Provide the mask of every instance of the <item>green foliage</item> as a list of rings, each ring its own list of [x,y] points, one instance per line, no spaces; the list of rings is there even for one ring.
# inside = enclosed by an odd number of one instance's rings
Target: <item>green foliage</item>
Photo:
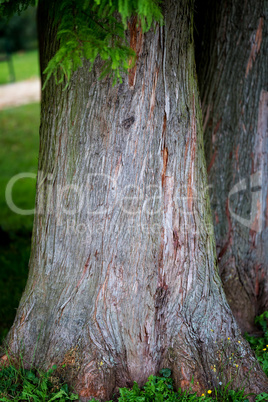
[[[259,316],[256,317],[255,322],[256,324],[260,326],[260,327],[263,332],[263,336],[261,337],[251,336],[247,334],[245,336],[253,350],[255,351],[256,356],[262,367],[262,368],[268,377],[268,311],[265,311],[264,313]]]
[[[209,390],[201,396],[199,397],[189,389],[188,391],[183,391],[180,389],[177,391],[174,390],[173,381],[170,377],[171,373],[169,369],[165,368],[160,371],[163,377],[149,376],[148,381],[142,389],[134,382],[132,389],[123,388],[119,389],[120,393],[119,402],[161,402],[165,401],[172,402],[211,402],[215,401],[222,402],[248,402],[247,396],[244,393],[244,389],[236,390],[229,390],[227,385],[221,389]]]
[[[55,366],[46,372],[40,372],[36,370],[27,370],[22,367],[18,369],[11,365],[9,366],[0,368],[0,401],[26,401],[41,402],[39,401],[48,402],[57,401],[62,402],[66,401],[79,400],[78,395],[73,394],[68,388],[67,384],[62,384],[59,379],[54,374],[57,367]]]
[[[228,384],[218,389],[214,388],[214,396],[213,400],[221,402],[249,402],[248,396],[253,395],[255,394],[249,394],[245,395],[244,388],[234,390],[230,389],[229,388],[229,387],[231,383],[230,381]]]
[[[171,370],[167,368],[164,368],[160,370],[160,374],[164,377],[167,378],[171,376]]]
[[[0,17],[4,16],[8,18],[17,13],[19,14],[30,6],[32,6],[36,4],[36,0],[0,0]]]
[[[134,382],[133,388],[130,390],[126,388],[120,388],[120,396],[119,401],[122,402],[135,402],[133,401],[141,402],[157,400],[160,402],[165,400],[168,401],[175,401],[172,380],[171,378],[150,376],[147,383],[145,385],[143,391],[138,387],[137,383]]]
[[[7,367],[0,367],[0,401],[30,401],[37,402],[41,401],[46,402],[59,401],[61,402],[79,399],[78,395],[71,393],[67,385],[63,383],[57,375],[57,366],[54,366],[46,372],[39,371],[35,369],[28,370],[24,369],[22,364],[17,368],[12,364]],[[171,373],[170,369],[161,369],[162,377],[154,376],[150,376],[147,382],[143,388],[139,388],[138,384],[135,381],[132,389],[123,388],[119,389],[120,394],[118,402],[221,402],[250,402],[244,394],[244,389],[234,391],[228,389],[228,384],[221,389],[208,390],[201,397],[192,392],[191,387],[188,391],[174,390],[173,381],[170,377]],[[260,402],[267,401],[268,394],[263,393],[256,396],[256,402]],[[90,402],[98,402],[93,397]]]
[[[108,0],[63,0],[57,3],[56,12],[56,21],[59,25],[58,32],[58,38],[60,42],[60,47],[56,54],[49,62],[47,67],[44,72],[47,74],[45,84],[52,74],[58,84],[66,80],[67,86],[72,75],[82,64],[82,59],[87,59],[90,63],[91,68],[98,55],[103,62],[100,80],[109,74],[113,79],[113,85],[118,81],[122,82],[122,73],[132,67],[135,62],[135,52],[130,47],[125,34],[127,27],[127,20],[132,16],[137,16],[144,33],[151,27],[153,21],[161,21],[162,15],[158,4],[158,0],[120,0],[116,1]]]
[[[255,402],[267,402],[268,400],[268,393],[264,393],[266,392],[262,393],[256,396]]]
[[[48,79],[53,75],[58,84],[64,81],[68,84],[72,75],[82,64],[83,59],[88,60],[92,66],[97,56],[104,62],[100,78],[110,75],[113,79],[114,85],[118,80],[122,82],[122,73],[132,67],[135,62],[135,51],[131,49],[125,34],[128,27],[127,23],[130,18],[136,16],[143,32],[147,32],[155,21],[162,23],[162,16],[159,4],[160,0],[62,0],[53,3],[55,13],[55,22],[58,26],[58,37],[60,44],[59,50],[49,62],[44,72],[46,76],[45,86]],[[0,15],[10,16],[14,13],[23,11],[30,5],[34,4],[36,0],[0,0]]]

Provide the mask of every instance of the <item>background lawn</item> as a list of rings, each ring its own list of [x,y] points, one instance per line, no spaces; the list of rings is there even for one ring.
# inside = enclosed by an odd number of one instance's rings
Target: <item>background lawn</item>
[[[0,195],[0,273],[1,277],[0,286],[0,340],[5,335],[12,324],[19,301],[26,282],[28,271],[28,262],[30,253],[31,235],[33,219],[33,215],[18,215],[10,210],[6,204],[5,195],[5,189],[8,182],[14,175],[23,172],[37,173],[38,161],[38,157],[40,105],[37,103],[0,111],[0,186],[1,190]],[[21,208],[30,209],[34,207],[35,197],[35,180],[31,179],[23,179],[16,183],[12,194],[14,203]]]
[[[26,51],[16,53],[12,55],[12,59],[15,73],[16,82],[28,79],[33,78],[39,77],[40,73],[39,71],[38,50]],[[10,77],[9,73],[8,64],[6,61],[0,63],[0,85],[10,83]]]

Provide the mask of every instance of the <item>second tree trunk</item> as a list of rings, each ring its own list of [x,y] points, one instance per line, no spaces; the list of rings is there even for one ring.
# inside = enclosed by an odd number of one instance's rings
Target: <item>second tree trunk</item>
[[[268,95],[267,78],[268,74],[267,51],[268,41],[267,24],[268,10],[265,1],[229,1],[213,2],[205,0],[198,2],[200,10],[205,10],[203,17],[197,14],[199,29],[199,76],[203,113],[205,146],[216,240],[218,264],[227,299],[242,330],[250,332],[255,331],[254,322],[255,316],[268,309],[268,178]]]

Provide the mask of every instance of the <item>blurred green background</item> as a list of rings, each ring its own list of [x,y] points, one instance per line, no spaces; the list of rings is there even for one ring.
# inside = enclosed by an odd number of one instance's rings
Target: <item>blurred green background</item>
[[[6,185],[13,176],[23,172],[37,173],[38,157],[40,107],[39,103],[34,103],[7,109],[0,110],[0,238],[0,342],[7,333],[13,322],[18,304],[27,279],[33,219],[33,215],[27,216],[19,215],[11,211],[6,203],[5,196]],[[8,22],[0,18],[0,55],[4,56],[8,50],[11,54],[15,74],[16,82],[39,76],[37,40],[35,16],[36,12],[35,8],[30,8],[19,16],[14,16]],[[27,178],[17,181],[12,192],[13,201],[20,208],[33,209],[35,201],[35,188],[36,184],[34,179]],[[7,61],[0,61],[0,93],[2,85],[10,82],[10,76]]]
[[[12,61],[13,66],[15,74],[15,80],[16,82],[32,78],[40,76],[39,75],[38,50],[33,50],[31,51],[22,51],[15,53],[11,55]],[[0,85],[9,83],[11,82],[8,63],[5,61],[0,61]]]
[[[6,204],[5,195],[6,184],[15,175],[22,172],[37,172],[38,154],[38,137],[40,113],[40,105],[37,103],[0,111],[0,185],[1,189],[0,198],[0,273],[1,277],[0,284],[0,337],[5,336],[13,321],[18,304],[27,279],[31,240],[31,235],[33,220],[33,215],[18,215],[10,210]],[[14,203],[19,207],[29,209],[34,207],[35,197],[35,180],[29,178],[18,181],[14,186],[14,190],[12,194]]]
[[[38,49],[37,31],[36,24],[36,7],[30,7],[25,11],[21,12],[20,15],[17,14],[8,19],[0,17],[0,54],[4,51],[15,52],[22,50],[26,51]]]
[[[19,15],[15,15],[9,19],[0,17],[0,85],[14,80],[19,81],[39,76],[38,55],[38,46],[36,22],[36,7],[30,7]],[[15,77],[11,77],[10,70],[13,64]],[[9,62],[3,60],[7,57],[11,58]]]

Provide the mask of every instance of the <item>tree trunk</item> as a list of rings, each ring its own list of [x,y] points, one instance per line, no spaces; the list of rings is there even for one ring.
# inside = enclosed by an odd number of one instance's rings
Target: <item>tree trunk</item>
[[[267,387],[267,380],[242,337],[225,298],[217,270],[203,146],[200,110],[195,69],[193,35],[193,7],[187,0],[177,1],[168,0],[163,3],[165,24],[143,35],[134,24],[130,26],[131,43],[139,55],[136,67],[121,85],[112,86],[110,80],[98,81],[101,62],[96,62],[90,74],[87,63],[74,74],[70,87],[65,91],[51,80],[42,94],[39,167],[37,197],[37,214],[35,219],[29,277],[8,341],[14,353],[23,350],[26,359],[41,367],[65,363],[70,380],[84,401],[93,396],[106,401],[119,387],[132,385],[134,380],[143,385],[150,374],[157,374],[162,367],[171,367],[176,385],[186,389],[194,379],[193,390],[200,392],[232,377],[239,384],[250,375],[249,389],[257,392]],[[41,62],[42,68],[55,50],[55,30],[52,17],[46,11],[47,3],[43,0],[39,5],[42,33]],[[232,352],[235,362],[229,359]]]
[[[201,10],[206,10],[199,27],[200,37],[202,42],[198,68],[204,121],[205,148],[207,161],[213,213],[219,269],[227,299],[242,331],[254,332],[254,317],[268,309],[268,217],[267,213],[268,199],[268,136],[267,129],[268,107],[268,92],[267,83],[268,67],[266,54],[268,43],[267,24],[268,10],[264,0],[258,1],[250,0],[242,2],[238,0],[232,1],[211,2],[207,1],[198,3]]]

